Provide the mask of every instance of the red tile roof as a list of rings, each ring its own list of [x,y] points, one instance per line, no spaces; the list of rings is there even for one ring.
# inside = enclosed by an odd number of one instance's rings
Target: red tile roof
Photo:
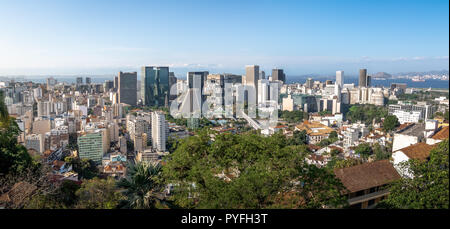
[[[434,147],[434,145],[429,145],[423,142],[420,142],[398,150],[396,152],[402,151],[400,152],[402,152],[411,159],[415,159],[423,161],[427,159],[429,157],[431,149],[435,148]]]
[[[335,169],[334,172],[337,178],[340,179],[343,184],[348,190],[351,193],[360,191],[387,184],[400,178],[400,176],[392,165],[388,160],[381,160],[373,162],[366,163],[350,167],[344,168]]]
[[[443,140],[449,138],[449,126],[446,126],[444,127],[434,135],[433,134],[432,139],[439,140]]]

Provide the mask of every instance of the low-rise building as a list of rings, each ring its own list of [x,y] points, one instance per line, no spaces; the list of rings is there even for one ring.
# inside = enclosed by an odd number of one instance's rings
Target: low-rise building
[[[324,139],[328,138],[329,134],[333,131],[335,131],[333,129],[327,126],[320,123],[314,122],[304,121],[304,122],[300,124],[295,127],[295,130],[300,131],[301,131],[305,130],[307,134],[307,140],[309,144],[316,144],[323,140]]]
[[[430,154],[430,152],[434,147],[436,145],[431,145],[427,144],[424,142],[420,142],[398,150],[394,152],[393,151],[392,157],[394,166],[401,175],[404,176],[412,177],[412,174],[408,171],[408,167],[407,166],[405,167],[404,163],[412,159],[418,160],[421,161],[425,161],[429,158]]]
[[[366,163],[350,167],[335,169],[334,173],[339,180],[340,180],[347,190],[346,193],[350,207],[351,208],[361,209],[368,208],[372,208],[379,202],[387,197],[389,193],[389,189],[386,189],[387,185],[401,178],[397,171],[389,161],[390,160],[381,160],[373,162]]]
[[[444,140],[449,138],[449,126],[444,126],[436,133],[429,138],[426,139],[426,143],[431,145],[436,144]]]

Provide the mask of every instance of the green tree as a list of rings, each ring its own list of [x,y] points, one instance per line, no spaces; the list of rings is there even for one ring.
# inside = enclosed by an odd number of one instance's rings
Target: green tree
[[[80,189],[76,191],[76,196],[78,197],[78,201],[75,208],[82,209],[113,209],[117,207],[120,201],[124,199],[124,196],[117,190],[115,181],[113,178],[103,179],[96,178],[84,181]]]
[[[308,114],[302,111],[296,110],[294,111],[279,111],[279,117],[285,121],[289,123],[298,123],[302,121],[303,120],[308,118]]]
[[[169,155],[168,162],[163,169],[164,178],[170,183],[175,184],[171,200],[181,207],[186,208],[240,209],[279,208],[312,208],[336,205],[335,201],[341,203],[341,196],[339,191],[335,192],[331,190],[341,190],[335,177],[318,168],[309,166],[304,160],[306,155],[310,153],[305,145],[290,145],[288,139],[283,135],[278,133],[268,137],[253,133],[248,133],[239,135],[226,133],[216,135],[213,142],[210,137],[211,132],[205,130],[197,135],[182,140],[175,152]],[[293,197],[286,200],[287,196]],[[286,201],[279,201],[280,198]]]
[[[369,143],[361,143],[363,144],[359,144],[355,150],[355,152],[364,158],[368,158],[369,156],[373,154],[373,152],[372,148]]]
[[[413,178],[411,178],[406,176],[395,182],[389,187],[390,191],[388,198],[380,203],[379,208],[419,209],[449,209],[449,142],[447,138],[431,151],[429,160],[425,162],[414,160],[410,160],[403,165],[413,174]]]
[[[350,158],[345,159],[334,156],[332,156],[331,160],[327,163],[326,168],[331,171],[337,168],[345,168],[360,164],[362,163],[361,161],[356,159]]]
[[[375,160],[380,160],[389,159],[391,157],[391,153],[386,148],[382,146],[378,143],[375,143],[372,148],[373,149],[373,153],[375,156]]]
[[[292,138],[289,139],[289,145],[303,145],[307,144],[307,135],[305,130],[301,130],[303,131],[294,131],[293,134]]]
[[[373,120],[380,122],[381,118],[385,118],[388,114],[387,108],[382,106],[377,106],[369,104],[360,105],[356,104],[358,105],[352,105],[349,109],[344,115],[349,121],[353,123],[359,121],[363,122],[368,125],[372,123]]]
[[[30,201],[25,208],[30,209],[64,209],[73,208],[79,198],[76,196],[76,192],[80,187],[80,185],[72,181],[68,180],[64,180],[57,188],[49,192],[44,193],[40,193],[34,196]]]
[[[4,101],[3,91],[0,91],[0,176],[11,172],[14,173],[20,173],[33,166],[35,167],[39,165],[32,160],[25,147],[17,142],[17,138],[21,132],[14,118],[10,117],[8,113],[7,108]]]
[[[383,125],[383,129],[385,132],[389,132],[395,130],[400,124],[397,117],[393,115],[388,115],[384,120]]]
[[[175,148],[176,149],[178,142],[178,140],[176,138],[169,136],[168,140],[166,144],[166,147],[169,152],[174,152]]]
[[[334,131],[332,131],[329,136],[328,138],[324,139],[320,142],[317,145],[321,147],[324,147],[334,143],[339,140],[339,139],[336,132]]]
[[[78,173],[78,178],[81,179],[91,179],[99,175],[99,171],[94,161],[87,159],[81,159],[77,157],[70,156],[65,158],[65,162],[72,166],[73,170]]]
[[[148,163],[144,162],[141,162],[134,165],[129,163],[127,171],[127,177],[120,180],[116,185],[120,188],[125,189],[124,193],[126,198],[123,202],[122,206],[125,208],[142,209],[149,209],[153,208],[164,207],[165,202],[164,201],[163,194],[164,184],[161,179],[160,172],[161,174],[161,166]]]
[[[337,138],[338,136],[336,131],[332,131],[329,135],[329,138]]]

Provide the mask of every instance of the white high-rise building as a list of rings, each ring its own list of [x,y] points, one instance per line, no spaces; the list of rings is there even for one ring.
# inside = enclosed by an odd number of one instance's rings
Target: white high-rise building
[[[270,85],[270,81],[266,79],[260,79],[262,80],[258,80],[258,102],[264,104],[270,99],[269,95]]]
[[[344,80],[344,71],[336,71],[336,84],[337,84],[342,88],[343,88]]]
[[[151,121],[152,129],[152,142],[153,148],[160,152],[165,152],[166,150],[167,133],[167,126],[164,113],[156,111],[152,113],[152,123]]]

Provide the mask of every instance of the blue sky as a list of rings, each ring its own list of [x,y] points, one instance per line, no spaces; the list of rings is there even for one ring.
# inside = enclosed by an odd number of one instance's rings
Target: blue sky
[[[392,73],[410,71],[440,70],[449,68],[449,1],[432,0],[428,1],[402,0],[353,1],[349,0],[283,1],[247,0],[191,0],[139,1],[99,0],[95,1],[73,0],[13,0],[0,0],[0,75],[29,74],[112,74],[118,71],[137,71],[141,65],[168,65],[178,74],[184,75],[187,70],[208,70],[212,72],[225,72],[244,73],[244,65],[259,64],[266,72],[275,67],[284,68],[288,75],[297,75],[313,73],[332,74],[337,70],[343,70],[348,74],[356,74],[359,68],[368,68],[369,73],[383,71]]]

